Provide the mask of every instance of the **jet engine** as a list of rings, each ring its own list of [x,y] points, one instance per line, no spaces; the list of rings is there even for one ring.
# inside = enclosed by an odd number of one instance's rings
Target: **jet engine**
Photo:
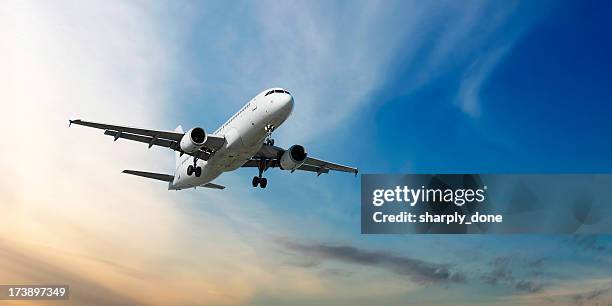
[[[183,151],[188,153],[192,153],[200,149],[204,144],[206,142],[207,136],[206,132],[201,127],[196,127],[191,129],[186,133],[185,133],[180,142],[180,147]]]
[[[294,170],[301,166],[304,162],[307,156],[307,154],[303,146],[299,145],[293,145],[287,150],[283,153],[280,159],[280,168],[284,170]]]

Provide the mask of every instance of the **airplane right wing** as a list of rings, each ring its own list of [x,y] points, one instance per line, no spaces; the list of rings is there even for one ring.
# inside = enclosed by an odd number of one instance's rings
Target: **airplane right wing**
[[[171,183],[173,181],[174,177],[174,176],[167,174],[163,174],[150,172],[131,170],[123,170],[122,173],[130,174],[133,175],[162,181]],[[225,186],[213,183],[207,183],[199,186],[214,189],[221,189],[219,190],[225,189]]]
[[[76,120],[70,120],[70,125],[73,124],[96,128],[105,130],[104,134],[113,137],[115,141],[120,138],[145,143],[147,143],[149,148],[155,145],[169,148],[173,150],[193,156],[203,160],[208,160],[212,153],[222,147],[225,143],[225,137],[208,134],[205,142],[202,148],[191,153],[182,151],[179,143],[185,134],[181,132],[166,131],[154,130],[107,124],[85,121],[78,119]]]
[[[222,190],[226,188],[225,186],[220,185],[213,183],[207,183],[205,184],[200,186],[200,187],[204,187],[214,189],[218,189]]]

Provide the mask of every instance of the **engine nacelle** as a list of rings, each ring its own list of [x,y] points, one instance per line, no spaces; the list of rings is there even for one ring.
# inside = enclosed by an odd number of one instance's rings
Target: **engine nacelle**
[[[303,146],[299,145],[293,145],[286,151],[282,155],[280,159],[280,168],[284,170],[294,170],[301,166],[304,162],[307,156],[307,154]]]
[[[192,153],[200,149],[204,144],[206,142],[207,136],[206,132],[201,127],[196,127],[189,130],[182,138],[180,142],[180,147],[183,151],[188,153]]]

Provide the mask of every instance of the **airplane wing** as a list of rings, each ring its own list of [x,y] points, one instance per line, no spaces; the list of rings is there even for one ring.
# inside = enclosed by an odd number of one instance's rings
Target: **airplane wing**
[[[359,169],[351,167],[326,161],[311,157],[306,157],[304,163],[299,167],[296,170],[308,171],[317,173],[317,175],[324,173],[329,173],[330,170],[353,173],[357,175]],[[262,159],[267,160],[267,168],[272,167],[279,167],[280,165],[279,159],[286,150],[276,146],[267,145],[263,145],[257,154],[251,159],[246,162],[242,167],[258,167]]]
[[[123,170],[122,173],[130,174],[132,175],[139,176],[152,179],[168,182],[172,182],[174,178],[174,176],[166,174],[162,174],[149,172],[140,171],[132,170]]]
[[[139,142],[147,143],[150,149],[153,145],[158,146],[167,147],[173,150],[188,154],[207,161],[212,152],[216,151],[223,146],[225,142],[225,138],[220,136],[208,134],[206,141],[201,149],[192,153],[183,152],[180,147],[179,143],[185,133],[179,132],[154,130],[131,127],[107,124],[85,121],[78,119],[76,120],[70,120],[70,125],[73,124],[96,128],[105,130],[104,134],[114,137],[114,140],[121,138]]]
[[[219,190],[225,189],[225,186],[220,185],[212,183],[207,183],[205,184],[200,186],[200,187],[204,187],[214,189],[221,189]]]
[[[168,174],[164,174],[149,172],[140,171],[132,170],[123,170],[122,173],[124,173],[142,177],[158,180],[166,182],[172,182],[174,178],[174,176]],[[219,190],[225,189],[225,186],[220,185],[213,183],[207,183],[199,186],[214,189],[221,189]]]

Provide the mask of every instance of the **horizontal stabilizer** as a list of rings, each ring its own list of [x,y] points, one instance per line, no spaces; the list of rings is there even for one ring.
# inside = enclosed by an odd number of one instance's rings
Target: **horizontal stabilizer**
[[[225,189],[225,186],[220,185],[212,183],[208,183],[200,186],[203,187],[215,189]]]
[[[162,174],[149,172],[138,171],[132,170],[125,170],[121,172],[124,173],[139,176],[162,181],[168,182],[172,182],[174,178],[174,176],[166,174]]]

